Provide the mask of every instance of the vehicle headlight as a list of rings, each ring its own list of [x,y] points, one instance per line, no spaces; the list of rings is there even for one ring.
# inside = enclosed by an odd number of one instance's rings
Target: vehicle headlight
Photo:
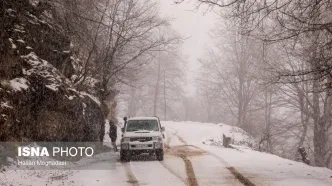
[[[128,137],[123,137],[121,140],[122,143],[126,142],[130,142],[130,138]]]
[[[158,136],[154,136],[156,137],[152,137],[152,140],[155,141],[162,141],[162,137]]]

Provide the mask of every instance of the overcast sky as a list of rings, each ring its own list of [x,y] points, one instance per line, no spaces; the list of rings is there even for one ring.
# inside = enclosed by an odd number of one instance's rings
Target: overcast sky
[[[161,4],[161,11],[163,15],[169,17],[173,18],[171,22],[173,28],[181,35],[187,38],[184,42],[182,49],[182,54],[185,55],[188,61],[188,65],[187,76],[189,84],[186,91],[190,94],[194,92],[194,88],[193,81],[195,77],[195,73],[199,67],[198,58],[203,55],[208,45],[211,45],[211,40],[209,36],[209,31],[213,28],[216,21],[216,17],[214,13],[208,12],[202,7],[197,10],[195,4],[193,0],[189,1],[188,0],[180,4],[174,4],[174,0],[158,0]]]

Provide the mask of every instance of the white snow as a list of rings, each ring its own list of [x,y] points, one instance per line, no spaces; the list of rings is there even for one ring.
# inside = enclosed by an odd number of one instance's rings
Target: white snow
[[[69,100],[73,100],[76,96],[66,96]]]
[[[1,102],[0,105],[2,108],[8,108],[12,109],[13,107],[7,102],[9,101],[5,102]]]
[[[29,46],[26,46],[26,50],[27,49],[31,50],[33,48]]]
[[[44,63],[44,64],[48,62],[43,62],[44,60],[39,59],[34,52],[32,52],[30,53],[29,54],[25,56],[21,56],[22,58],[27,59],[29,64],[33,66],[36,66],[41,64]]]
[[[81,62],[79,58],[74,54],[73,56],[72,54],[71,58],[70,56],[71,62],[73,66],[76,71],[80,71],[82,68],[82,66],[80,64]],[[77,77],[71,77],[75,79],[78,77],[75,75]]]
[[[5,120],[7,120],[7,115],[3,114],[1,114],[1,117]]]
[[[34,52],[30,52],[29,54],[25,56],[21,56],[21,58],[25,59],[27,62],[29,64],[33,67],[27,70],[24,69],[23,72],[26,75],[37,74],[35,75],[41,76],[47,79],[47,83],[49,83],[45,86],[51,90],[56,91],[57,91],[59,86],[64,83],[70,85],[70,81],[63,76],[56,68],[45,60],[42,59],[37,56]]]
[[[87,96],[100,106],[101,104],[101,103],[98,98],[97,98],[92,95],[85,92],[81,92],[79,93],[85,96]]]
[[[9,38],[9,40],[12,46],[12,49],[16,49],[18,47],[13,43],[13,39]]]
[[[39,4],[39,1],[37,0],[29,0],[29,3],[35,7]]]
[[[25,33],[24,28],[23,26],[15,24],[14,27],[16,28],[12,29],[16,32],[23,33]]]
[[[72,91],[78,94],[80,96],[78,97],[84,98],[84,96],[86,96],[90,98],[92,100],[97,104],[98,104],[100,107],[101,103],[98,98],[86,92],[80,91],[78,91],[72,88],[68,88],[68,90]]]
[[[128,120],[155,120],[159,118],[156,117],[131,117],[133,118],[128,118]]]
[[[228,136],[234,136],[235,141],[247,140],[249,136],[243,135],[242,137],[240,133],[230,130],[235,127],[222,124],[224,126],[209,123],[187,122],[176,122],[162,121],[162,125],[166,127],[166,131],[170,131],[182,137],[189,145],[195,145],[200,148],[203,149],[218,159],[226,166],[233,166],[241,173],[257,185],[266,185],[299,186],[306,185],[325,186],[332,185],[332,170],[325,168],[321,168],[309,166],[301,162],[297,162],[285,159],[271,154],[255,151],[247,147],[237,146],[237,149],[231,149],[213,145],[203,144],[208,139],[220,139],[221,134],[228,134]],[[176,145],[181,145],[182,142],[178,141]],[[206,161],[206,166],[212,162]]]
[[[28,22],[35,25],[39,25],[40,24],[36,22],[31,20],[28,20]]]
[[[84,116],[85,114],[85,110],[87,106],[85,103],[82,103],[83,108],[82,113]]]
[[[13,90],[17,91],[21,91],[23,88],[24,90],[28,89],[29,85],[28,87],[29,81],[24,78],[16,78],[11,80],[10,79],[10,84],[13,89]]]
[[[25,33],[25,31],[24,30],[16,29],[12,29],[16,32]]]
[[[192,149],[199,148],[205,151],[204,155],[192,156],[187,156],[191,162],[199,185],[221,186],[222,185],[242,185],[226,168],[231,166],[235,168],[251,181],[257,185],[264,186],[328,186],[332,185],[332,170],[324,168],[312,167],[299,162],[284,159],[274,155],[255,151],[245,146],[236,145],[237,149],[224,148],[213,143],[206,143],[212,138],[218,145],[221,134],[226,134],[235,138],[234,143],[247,140],[249,136],[245,132],[234,127],[223,124],[218,124],[191,122],[180,122],[162,121],[161,123],[166,129],[166,141],[170,141],[171,150],[176,146],[188,144],[196,147],[188,146]],[[4,182],[8,185],[59,185],[85,186],[96,185],[110,185],[123,186],[128,185],[167,186],[188,185],[186,171],[184,164],[181,158],[166,154],[164,162],[147,159],[140,160],[134,158],[130,163],[124,163],[116,162],[116,170],[90,170],[68,171],[12,171],[8,170],[0,175],[0,180]],[[104,142],[109,143],[110,141],[108,136],[109,124],[107,120],[105,123],[106,128],[105,131]],[[91,169],[103,165],[102,160],[88,165]],[[118,136],[117,143],[118,145],[121,137],[120,127],[118,127]]]
[[[47,22],[43,20],[39,20],[40,23],[47,24]]]
[[[50,85],[46,85],[44,86],[50,89],[50,90],[57,91],[58,90],[58,86],[54,84],[48,84]]]
[[[18,39],[20,40],[16,40],[21,43],[25,43],[25,41],[21,39]]]
[[[6,11],[10,13],[11,12],[16,12],[16,11],[10,8],[6,10]]]
[[[23,26],[16,24],[13,26],[18,29],[23,30],[25,28]]]
[[[141,185],[156,186],[171,186],[169,185],[176,186],[183,186],[186,184],[179,180],[179,178],[172,174],[170,174],[169,170],[165,169],[162,164],[156,161],[147,161],[143,162],[139,161],[131,161],[130,164],[132,170],[139,181],[140,181]]]

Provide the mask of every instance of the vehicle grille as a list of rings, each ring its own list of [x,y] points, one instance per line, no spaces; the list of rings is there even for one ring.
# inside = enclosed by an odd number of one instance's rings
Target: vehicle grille
[[[152,137],[134,137],[130,138],[131,143],[133,141],[138,141],[143,142],[152,141]]]

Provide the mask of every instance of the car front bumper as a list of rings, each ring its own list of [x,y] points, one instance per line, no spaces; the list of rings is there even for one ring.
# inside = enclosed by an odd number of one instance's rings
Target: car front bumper
[[[163,142],[153,141],[149,141],[151,142],[125,142],[121,143],[121,149],[124,150],[148,150],[163,149]]]

